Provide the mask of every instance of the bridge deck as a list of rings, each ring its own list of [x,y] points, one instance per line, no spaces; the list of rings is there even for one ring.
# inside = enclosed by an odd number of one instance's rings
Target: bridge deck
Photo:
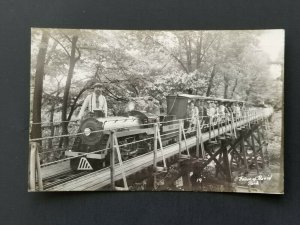
[[[93,172],[83,176],[67,182],[58,185],[46,190],[47,191],[91,191],[98,190],[103,187],[111,183],[111,177],[110,168],[108,167],[101,170]],[[123,167],[125,171],[126,176],[133,174],[149,166],[153,165],[153,152],[147,153],[123,162]],[[180,144],[177,143],[167,146],[163,149],[165,158],[168,158],[175,155],[179,153],[179,145]],[[211,138],[214,138],[222,134],[230,131],[231,126],[230,124],[223,127],[223,129],[219,129],[219,134],[218,129],[212,130],[211,134]],[[121,169],[118,163],[115,166],[115,180],[122,179]],[[188,148],[192,147],[196,145],[196,137],[192,137],[187,139],[186,143]],[[235,123],[237,128],[248,123],[247,119]],[[202,134],[203,143],[209,139],[209,132],[207,132]],[[162,154],[160,150],[157,150],[157,162],[162,161]],[[185,142],[183,139],[182,144],[183,151],[185,148]]]
[[[41,168],[41,172],[43,179],[45,179],[65,173],[70,171],[71,170],[70,165],[70,161],[65,161],[63,162],[62,162],[54,164],[47,166]]]

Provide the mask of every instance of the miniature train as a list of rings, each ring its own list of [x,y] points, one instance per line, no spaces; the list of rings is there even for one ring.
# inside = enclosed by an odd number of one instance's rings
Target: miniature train
[[[101,117],[91,116],[81,121],[78,132],[82,134],[77,136],[71,150],[65,152],[66,157],[72,157],[70,163],[72,170],[97,170],[109,165],[110,159],[109,148],[107,148],[108,140],[111,130],[115,130],[117,135],[118,143],[121,148],[122,159],[124,160],[152,151],[153,141],[150,137],[154,135],[153,123],[160,122],[160,133],[162,137],[162,146],[176,142],[178,135],[178,119],[184,120],[189,118],[189,114],[188,107],[191,102],[199,102],[205,104],[212,101],[218,103],[225,104],[227,111],[233,104],[238,104],[242,107],[251,107],[248,103],[241,101],[200,96],[196,95],[190,95],[182,94],[180,95],[171,95],[166,97],[167,101],[167,112],[156,115],[139,110],[139,105],[134,103],[134,101],[129,101],[127,108],[127,112],[121,116],[115,117]],[[206,120],[202,121],[207,125],[202,128],[207,130],[209,126],[215,126],[217,122],[209,124]],[[191,122],[185,121],[184,127],[187,128]],[[207,113],[202,112],[202,116],[208,118]]]

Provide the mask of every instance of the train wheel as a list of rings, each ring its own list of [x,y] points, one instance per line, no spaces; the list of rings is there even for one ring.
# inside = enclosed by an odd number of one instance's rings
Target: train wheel
[[[126,155],[123,155],[122,153],[122,161],[126,161],[126,160],[130,159],[130,156]]]

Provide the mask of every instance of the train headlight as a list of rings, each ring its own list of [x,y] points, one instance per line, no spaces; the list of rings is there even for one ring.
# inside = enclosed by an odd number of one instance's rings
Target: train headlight
[[[102,137],[102,133],[104,133],[100,131],[103,130],[103,122],[101,122],[94,118],[90,117],[91,118],[86,118],[86,119],[82,121],[79,130],[80,134],[80,138],[83,144],[90,146],[94,145],[100,141]]]
[[[91,133],[91,129],[89,128],[85,128],[84,131],[85,136],[89,136]]]

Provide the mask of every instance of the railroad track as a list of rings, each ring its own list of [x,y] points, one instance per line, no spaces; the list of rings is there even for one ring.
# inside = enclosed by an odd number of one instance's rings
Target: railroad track
[[[50,188],[46,191],[93,191],[98,190],[110,184],[111,180],[111,172],[109,166],[100,170],[91,172],[87,174],[77,178],[61,183]],[[129,159],[123,162],[123,169],[127,177],[128,176],[134,174],[143,169],[153,165],[153,152],[149,152],[131,159]],[[230,131],[232,125],[227,125],[219,131],[220,133],[218,134],[218,129],[213,130],[209,136],[209,132],[202,133],[202,138],[203,142],[207,141],[225,133]],[[178,154],[179,147],[177,143],[166,146],[164,149],[164,157],[168,158]],[[121,168],[118,162],[115,165],[115,180],[122,180],[122,175]],[[189,148],[196,146],[196,137],[194,136],[186,139],[186,147]],[[236,123],[236,127],[240,127],[248,123],[246,120],[244,121],[240,121]],[[161,151],[158,151],[157,158],[157,163],[163,160]],[[185,147],[185,141],[183,140],[181,141],[182,147]],[[184,151],[184,149],[181,150]]]
[[[43,178],[43,189],[46,191],[56,186],[72,180],[88,174],[94,172],[95,172],[95,170],[87,171],[74,171],[70,169],[66,169],[68,168],[65,165],[61,168],[64,168],[56,171],[60,171],[56,174],[54,174],[53,171],[51,171],[47,173],[45,178]],[[101,168],[103,169],[110,168],[106,166],[105,168]],[[128,160],[127,158],[124,162]]]
[[[54,176],[48,177],[45,179],[43,179],[43,186],[44,190],[50,189],[51,188],[55,186],[63,183],[80,177],[89,174],[87,173],[91,173],[91,171],[70,171],[72,170],[65,172]]]

